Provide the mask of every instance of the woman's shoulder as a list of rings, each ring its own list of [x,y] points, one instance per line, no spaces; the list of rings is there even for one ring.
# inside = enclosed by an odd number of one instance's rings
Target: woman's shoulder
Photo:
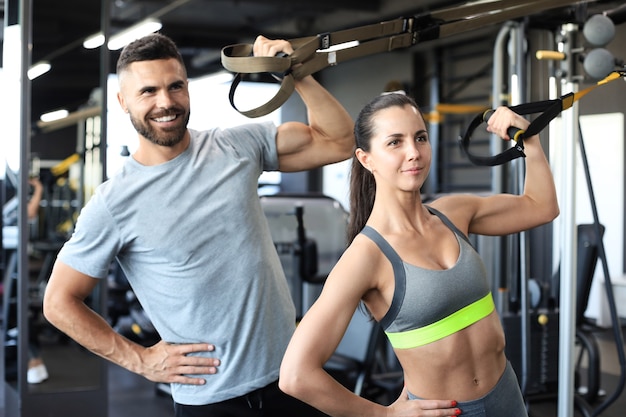
[[[475,199],[480,197],[478,195],[469,193],[448,193],[440,195],[436,198],[429,202],[425,203],[425,205],[435,208],[442,212],[447,211],[452,211],[455,209],[462,209],[462,207],[459,207],[459,203],[463,203],[470,202]]]
[[[382,277],[384,276],[385,268],[391,269],[391,265],[379,248],[371,239],[362,234],[358,234],[346,249],[337,263],[336,263],[327,280],[327,286],[335,288],[335,292],[344,292],[358,295],[359,298],[369,291],[380,286]]]
[[[376,266],[385,259],[385,257],[378,244],[369,236],[361,232],[354,239],[345,251],[342,257],[346,261],[354,265],[365,272],[374,270]]]
[[[428,207],[434,209],[447,218],[458,227],[469,222],[474,215],[480,202],[481,197],[475,194],[463,193],[459,193],[455,194],[447,194],[438,198],[427,204]]]

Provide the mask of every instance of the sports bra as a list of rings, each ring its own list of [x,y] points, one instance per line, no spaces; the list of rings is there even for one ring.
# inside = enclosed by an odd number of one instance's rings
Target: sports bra
[[[438,216],[455,234],[460,247],[459,256],[455,265],[446,270],[434,270],[418,267],[404,262],[386,240],[376,230],[369,226],[365,226],[361,233],[374,241],[391,263],[394,270],[395,288],[391,306],[380,322],[392,346],[398,349],[418,347],[444,338],[480,320],[490,314],[495,308],[488,282],[484,263],[465,235],[444,215],[437,210],[427,206],[430,213]]]

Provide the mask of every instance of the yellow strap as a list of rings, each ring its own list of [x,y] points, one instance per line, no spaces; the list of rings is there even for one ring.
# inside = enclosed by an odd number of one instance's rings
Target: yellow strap
[[[602,80],[591,86],[585,89],[574,94],[572,102],[568,102],[566,108],[566,103],[564,100],[562,109],[565,110],[572,106],[575,101],[577,101],[585,95],[597,87],[601,85],[606,84],[617,79],[620,79],[626,75],[622,72],[618,71],[614,71]]]
[[[50,168],[50,172],[54,175],[57,176],[61,175],[69,170],[70,166],[79,161],[80,157],[81,156],[77,153],[71,155],[56,165]]]
[[[392,346],[397,349],[404,349],[418,347],[436,341],[452,334],[480,320],[490,314],[496,308],[490,292],[486,296],[442,319],[429,325],[417,329],[401,332],[385,332]]]

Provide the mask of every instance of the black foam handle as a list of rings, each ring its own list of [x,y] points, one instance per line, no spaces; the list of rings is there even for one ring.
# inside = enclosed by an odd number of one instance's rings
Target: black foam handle
[[[517,142],[521,139],[521,135],[526,132],[525,131],[525,130],[512,126],[507,129],[507,133],[511,140],[515,140]],[[491,109],[486,111],[485,111],[483,115],[483,121],[486,122],[488,121],[495,111],[495,110]]]

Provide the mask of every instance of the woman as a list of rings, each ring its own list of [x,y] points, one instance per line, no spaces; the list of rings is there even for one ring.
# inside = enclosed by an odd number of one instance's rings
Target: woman
[[[281,366],[280,389],[333,416],[443,416],[468,415],[521,417],[527,414],[515,374],[504,354],[504,332],[494,306],[482,260],[467,241],[467,234],[504,235],[519,232],[550,222],[559,212],[552,174],[537,135],[525,140],[526,170],[524,193],[520,195],[501,194],[484,197],[465,194],[443,196],[428,205],[422,204],[420,191],[430,168],[432,150],[423,116],[413,100],[403,94],[388,94],[376,98],[362,110],[355,124],[356,147],[351,176],[351,218],[348,232],[350,245],[329,275],[321,295],[302,320],[290,343]],[[405,388],[397,401],[386,407],[356,396],[333,379],[322,368],[336,348],[360,301],[384,329],[404,371]],[[530,122],[503,106],[489,118],[487,130],[509,141],[507,129],[512,126],[525,130]]]

